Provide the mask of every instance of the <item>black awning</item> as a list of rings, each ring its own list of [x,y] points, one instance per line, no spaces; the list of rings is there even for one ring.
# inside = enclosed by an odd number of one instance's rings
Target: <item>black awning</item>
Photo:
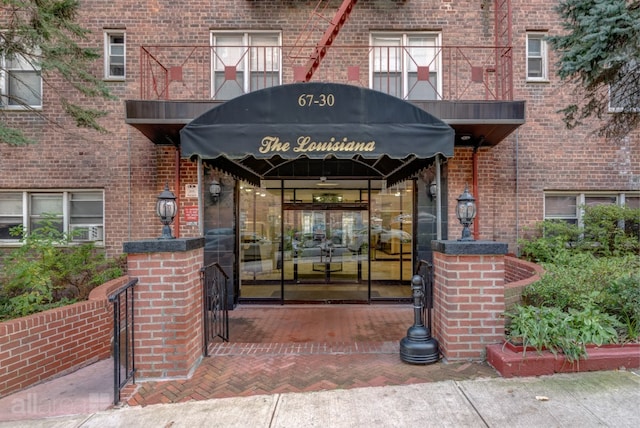
[[[229,160],[241,167],[238,175],[254,183],[268,173],[251,166],[258,160],[280,159],[287,160],[302,158],[313,160],[340,159],[368,160],[395,159],[393,166],[377,172],[383,178],[399,182],[425,163],[416,161],[430,159],[439,154],[446,157],[453,156],[454,130],[447,124],[423,110],[398,98],[372,90],[348,85],[328,83],[298,83],[273,87],[249,93],[213,108],[193,120],[179,132],[182,157],[197,156],[215,161],[221,168],[227,169]]]

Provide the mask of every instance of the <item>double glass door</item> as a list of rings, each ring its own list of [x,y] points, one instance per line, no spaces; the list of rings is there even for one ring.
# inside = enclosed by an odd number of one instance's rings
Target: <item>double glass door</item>
[[[369,299],[367,279],[369,243],[368,234],[368,210],[366,204],[357,208],[346,209],[340,205],[316,207],[311,205],[301,209],[294,205],[286,208],[283,212],[285,235],[284,257],[283,261],[284,285],[283,291],[285,300],[316,300],[365,301]]]
[[[240,184],[236,226],[236,252],[239,298],[246,301],[277,300],[283,302],[313,302],[340,303],[403,299],[410,297],[410,282],[414,247],[412,228],[413,197],[411,185],[400,189],[377,189],[365,182],[358,187],[347,181],[330,190],[318,190],[302,183],[277,181],[272,186],[254,187]]]

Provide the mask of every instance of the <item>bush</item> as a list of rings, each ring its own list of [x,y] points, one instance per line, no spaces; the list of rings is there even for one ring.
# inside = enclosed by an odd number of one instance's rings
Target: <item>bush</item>
[[[108,260],[91,242],[75,246],[72,242],[72,236],[58,231],[55,217],[48,216],[28,235],[23,233],[22,227],[13,228],[12,235],[21,237],[22,246],[14,250],[5,258],[0,274],[0,320],[20,317],[51,308],[86,299],[92,289],[108,280],[119,277],[123,274],[123,265],[121,260]]]
[[[604,311],[617,317],[622,324],[621,334],[624,340],[634,341],[640,338],[640,273],[636,273],[630,275],[621,277],[611,282],[603,291],[602,305]]]
[[[584,219],[585,226],[581,249],[599,256],[622,256],[628,254],[640,254],[640,209],[634,209],[613,205],[600,205],[590,207],[585,210]]]
[[[634,256],[600,258],[587,253],[578,253],[557,258],[556,263],[544,263],[545,272],[540,279],[526,288],[523,293],[523,301],[528,304],[539,306],[556,306],[563,310],[567,310],[570,308],[581,309],[588,300],[588,296],[594,291],[603,292],[611,287],[613,283],[624,277],[629,277],[640,270],[640,260]]]
[[[581,232],[578,226],[559,220],[546,220],[537,224],[534,231],[533,238],[520,240],[521,254],[523,258],[536,263],[552,263],[560,257],[566,257],[572,247],[580,238]]]
[[[539,352],[547,350],[556,355],[561,352],[570,363],[587,356],[586,345],[591,344],[600,345],[618,342],[618,334],[616,329],[621,324],[614,316],[601,312],[591,300],[581,310],[571,309],[564,311],[556,307],[539,307],[528,305],[516,305],[513,312],[507,314],[510,320],[507,336],[511,341],[521,341],[524,347],[531,346]]]
[[[584,208],[584,228],[559,220],[546,220],[536,225],[532,238],[519,241],[522,258],[538,263],[556,263],[558,258],[566,258],[568,254],[585,253],[600,257],[622,257],[628,255],[638,256],[640,252],[640,209],[635,209],[613,205],[598,205]]]
[[[619,320],[620,337],[624,340],[637,341],[640,333],[640,229],[640,210],[612,205],[585,207],[584,221],[585,229],[560,221],[545,221],[537,224],[534,238],[520,241],[523,258],[539,263],[544,267],[545,273],[540,280],[525,289],[522,296],[524,304],[539,307],[554,307],[566,313],[586,310],[590,304]]]

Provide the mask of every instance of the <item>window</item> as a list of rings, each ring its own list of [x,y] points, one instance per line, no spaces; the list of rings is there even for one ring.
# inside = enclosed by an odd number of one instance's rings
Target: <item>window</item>
[[[371,79],[371,88],[403,99],[414,100],[433,100],[438,99],[441,92],[439,73],[441,68],[438,44],[440,40],[439,34],[431,33],[399,34],[387,33],[389,34],[371,34],[371,41],[372,48],[370,61]]]
[[[612,112],[620,112],[624,111],[635,112],[640,112],[640,91],[632,89],[637,87],[637,83],[640,82],[640,65],[633,61],[625,66],[618,77],[617,82],[609,86],[609,110]]]
[[[16,226],[23,225],[27,231],[37,229],[44,219],[53,217],[53,224],[62,232],[71,233],[73,241],[80,242],[92,241],[101,244],[104,240],[103,191],[67,191],[65,192],[0,192],[0,243],[16,243],[21,237],[10,235],[10,229]]]
[[[23,224],[23,193],[0,193],[0,241],[5,240],[16,240],[20,238],[11,236],[10,230],[15,227]]]
[[[617,204],[635,208],[640,207],[640,198],[637,193],[615,193],[605,194],[601,193],[593,194],[545,194],[545,203],[544,216],[545,220],[557,219],[565,221],[569,223],[582,225],[583,221],[583,207],[587,206],[606,205],[612,205]]]
[[[2,63],[0,69],[0,105],[5,108],[42,107],[42,82],[40,68],[37,57],[40,53],[37,48],[32,55],[19,54],[19,53],[1,58]]]
[[[545,33],[528,33],[527,36],[526,59],[526,72],[527,80],[532,81],[548,81],[547,66],[547,44],[545,39],[546,35]]]
[[[126,66],[125,33],[121,32],[105,32],[105,79],[116,80],[122,80],[125,78]]]
[[[545,198],[545,219],[563,220],[572,224],[577,224],[578,220],[577,199],[577,195],[547,195]]]
[[[251,33],[224,32],[220,33],[212,33],[212,77],[213,99],[227,100],[249,92],[279,85],[281,84],[281,49],[280,35],[276,33]]]

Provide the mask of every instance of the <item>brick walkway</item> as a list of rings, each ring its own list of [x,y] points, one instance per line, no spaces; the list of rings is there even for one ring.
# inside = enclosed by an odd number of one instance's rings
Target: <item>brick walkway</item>
[[[210,348],[211,357],[205,358],[191,378],[182,380],[141,382],[123,391],[123,400],[130,405],[143,405],[250,395],[344,389],[372,386],[397,385],[498,376],[496,372],[484,363],[438,363],[426,365],[414,365],[401,362],[399,355],[399,342],[413,322],[412,305],[303,305],[297,306],[241,306],[230,312],[230,343],[213,343]]]

